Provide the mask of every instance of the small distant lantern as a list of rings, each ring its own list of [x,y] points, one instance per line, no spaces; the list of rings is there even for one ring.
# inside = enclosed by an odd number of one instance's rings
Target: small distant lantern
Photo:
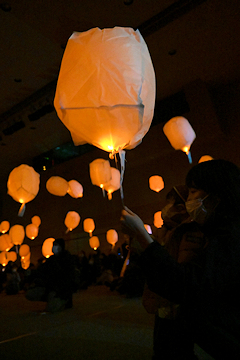
[[[34,240],[38,235],[39,228],[34,224],[32,223],[30,224],[28,224],[25,229],[26,233],[26,235],[30,240]]]
[[[86,218],[83,222],[83,227],[85,232],[88,232],[90,237],[92,237],[92,232],[93,232],[95,228],[95,224],[93,219],[91,218]]]
[[[67,194],[69,187],[69,185],[67,181],[63,178],[59,176],[51,176],[46,183],[46,187],[49,193],[50,193],[57,196],[64,196]]]
[[[9,221],[7,221],[5,220],[1,222],[0,226],[0,230],[3,234],[7,232],[9,230],[10,226],[10,225]]]
[[[2,264],[2,266],[6,266],[7,265],[9,260],[8,261],[7,254],[9,254],[5,251],[2,251],[0,254],[0,264]]]
[[[74,229],[79,225],[80,220],[80,216],[77,212],[73,211],[69,211],[66,216],[64,222],[67,228],[67,229],[66,233],[73,230]]]
[[[92,184],[98,186],[103,189],[104,185],[111,180],[112,175],[111,170],[110,162],[107,160],[101,159],[97,159],[92,162],[89,165],[90,176]]]
[[[12,242],[11,238],[9,234],[4,234],[0,236],[0,251],[8,251],[12,248],[14,244]]]
[[[15,262],[17,259],[17,253],[15,251],[11,251],[7,253],[7,257],[8,261],[10,261]]]
[[[112,247],[113,249],[115,245],[118,240],[118,234],[116,230],[115,229],[111,229],[107,231],[106,236],[107,242],[112,245]]]
[[[155,213],[154,216],[154,226],[157,228],[161,228],[163,224],[163,220],[161,214],[163,212],[159,211]]]
[[[164,182],[162,177],[158,175],[154,175],[149,178],[149,185],[150,189],[156,192],[160,192],[163,188],[164,190]]]
[[[53,247],[53,243],[55,240],[55,238],[48,238],[43,242],[42,249],[42,253],[44,257],[48,258],[53,255],[52,248]]]
[[[30,253],[30,249],[29,245],[25,244],[24,244],[20,246],[19,251],[19,256],[21,257],[25,257]]]
[[[68,183],[69,186],[68,193],[71,197],[75,198],[79,198],[83,197],[83,188],[82,186],[78,181],[74,180],[70,180]]]
[[[187,154],[188,156],[189,162],[192,163],[192,160],[190,150],[191,145],[195,139],[196,135],[192,127],[186,118],[179,116],[171,118],[165,125],[164,124],[163,130],[170,143],[175,150],[181,150]]]
[[[36,215],[32,217],[31,220],[32,224],[37,225],[35,226],[39,227],[41,223],[41,218],[37,215]]]
[[[207,161],[209,161],[214,160],[212,159],[214,158],[209,155],[205,155],[201,157],[198,162],[199,163]]]
[[[11,238],[13,244],[16,245],[21,245],[24,239],[25,235],[25,231],[23,226],[21,225],[16,224],[10,228],[9,234]]]
[[[144,224],[145,229],[146,229],[149,234],[152,234],[152,230],[150,225],[146,224]]]
[[[13,169],[9,175],[7,185],[8,190],[8,194],[16,201],[22,204],[19,210],[18,216],[23,216],[25,209],[25,204],[33,200],[36,196],[38,194],[40,181],[40,175],[31,167],[27,165],[23,164]]]
[[[111,180],[108,182],[104,184],[104,190],[108,191],[107,192],[108,198],[110,201],[112,198],[112,193],[117,190],[120,189],[121,185],[121,174],[119,170],[115,168],[111,167]]]
[[[97,236],[93,236],[89,238],[89,244],[92,249],[97,250],[97,248],[100,246],[100,242],[98,237]]]

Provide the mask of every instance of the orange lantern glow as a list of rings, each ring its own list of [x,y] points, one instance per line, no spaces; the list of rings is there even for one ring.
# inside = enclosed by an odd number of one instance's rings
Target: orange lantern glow
[[[149,234],[152,234],[152,230],[150,225],[146,224],[144,224],[145,229],[146,229]]]
[[[15,251],[11,251],[7,253],[7,257],[8,261],[10,261],[15,262],[17,259],[17,253]]]
[[[131,28],[115,27],[111,29],[103,29],[95,28],[82,33],[74,32],[68,41],[63,58],[59,75],[54,103],[58,116],[69,130],[75,145],[90,143],[108,152],[116,152],[120,149],[131,149],[138,145],[148,130],[152,121],[155,101],[155,76],[153,66],[147,46],[139,31],[135,31]]]
[[[30,259],[26,260],[21,258],[21,267],[25,270],[27,270],[29,268],[30,264]]]
[[[92,232],[93,232],[95,228],[95,224],[93,219],[91,218],[87,218],[83,221],[83,225],[84,231],[89,233],[90,237],[92,236]]]
[[[5,251],[4,251],[0,253],[0,264],[2,264],[2,266],[6,266],[7,265],[9,260],[8,261],[7,254],[9,254]]]
[[[35,226],[39,227],[41,223],[41,218],[37,215],[36,215],[31,218],[32,224],[37,225]]]
[[[38,235],[39,228],[34,224],[32,223],[30,224],[28,224],[25,229],[26,233],[26,235],[30,240],[34,240]]]
[[[93,236],[89,238],[89,244],[92,249],[97,250],[97,248],[100,246],[100,242],[98,237],[97,236]]]
[[[190,151],[190,147],[196,137],[196,135],[192,127],[186,118],[185,118],[181,116],[178,116],[171,119],[164,125],[163,130],[170,143],[175,150],[181,150],[187,154],[188,156],[189,162],[192,163],[191,155]]]
[[[10,228],[9,234],[11,238],[13,244],[16,245],[21,245],[24,239],[25,235],[25,231],[23,226],[21,225],[16,224]]]
[[[55,238],[48,238],[43,242],[42,249],[42,253],[44,257],[48,258],[53,255],[52,248],[53,247],[53,243],[55,240]]]
[[[163,220],[161,215],[161,211],[159,211],[155,213],[154,216],[154,222],[153,222],[155,227],[157,228],[161,228],[163,224]]]
[[[69,211],[66,216],[64,222],[67,228],[67,230],[66,232],[72,231],[74,229],[78,226],[80,221],[80,217],[78,213],[74,211]]]
[[[209,155],[205,155],[201,157],[198,162],[199,163],[207,161],[214,160],[212,159],[214,158]]]
[[[27,165],[23,164],[13,169],[9,175],[7,183],[8,193],[14,200],[22,204],[19,211],[18,215],[23,216],[25,209],[25,204],[33,200],[36,196],[38,194],[40,181],[40,175],[31,167]]]
[[[117,190],[120,189],[121,185],[121,175],[119,170],[115,168],[112,167],[110,168],[111,172],[111,180],[108,182],[104,184],[104,190],[106,190],[108,195],[108,199],[111,200],[112,198],[112,193]]]
[[[70,180],[68,183],[69,186],[68,193],[71,197],[75,198],[79,198],[83,196],[83,188],[82,186],[78,181],[74,180]]]
[[[8,251],[12,248],[14,244],[13,245],[12,240],[9,234],[4,234],[0,236],[0,251]]]
[[[0,226],[0,230],[3,234],[7,232],[9,230],[10,226],[10,225],[9,221],[7,221],[5,220],[1,222]]]
[[[21,245],[19,249],[19,253],[20,257],[25,257],[30,253],[30,249],[29,245],[25,244]]]
[[[96,159],[89,164],[89,168],[90,176],[92,184],[98,186],[103,189],[105,184],[111,180],[111,176],[112,176],[111,172],[111,168],[110,164],[108,160],[100,159]]]
[[[69,187],[69,185],[67,181],[61,177],[57,176],[51,176],[46,183],[46,187],[49,193],[50,193],[57,196],[64,196],[67,194]]]
[[[149,185],[150,189],[154,191],[159,192],[164,188],[164,182],[162,177],[158,175],[154,175],[149,178]]]
[[[111,229],[107,231],[106,236],[107,242],[112,245],[112,247],[113,249],[115,245],[118,240],[118,234],[116,230],[115,229]]]

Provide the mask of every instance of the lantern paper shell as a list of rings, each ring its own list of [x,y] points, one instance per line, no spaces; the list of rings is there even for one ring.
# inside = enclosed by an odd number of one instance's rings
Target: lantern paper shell
[[[175,150],[181,150],[185,152],[188,156],[190,164],[192,162],[190,150],[190,147],[196,137],[196,135],[192,127],[186,118],[179,116],[171,118],[165,125],[164,124],[163,130],[170,143]]]
[[[25,270],[27,270],[29,268],[30,264],[30,259],[26,260],[21,258],[21,267]]]
[[[154,175],[149,178],[149,185],[150,189],[156,192],[160,192],[163,188],[164,190],[164,182],[162,177],[158,175]]]
[[[14,244],[12,242],[11,238],[9,234],[4,234],[0,236],[0,251],[6,251],[10,250],[13,246]]]
[[[75,198],[79,198],[83,196],[83,188],[82,186],[78,181],[74,180],[70,180],[68,183],[69,187],[68,189],[68,193],[71,197]]]
[[[20,257],[25,257],[30,253],[30,249],[29,245],[25,244],[21,245],[19,249],[19,253]]]
[[[39,227],[41,223],[41,218],[37,215],[36,215],[31,218],[32,224],[37,225],[35,226]]]
[[[89,243],[90,247],[95,250],[100,246],[100,242],[98,237],[96,236],[92,236],[91,238],[90,236]]]
[[[103,159],[97,159],[95,160],[89,164],[89,168],[90,176],[92,184],[100,187],[103,188],[106,183],[110,181],[112,176],[111,171],[110,161]]]
[[[14,200],[21,203],[22,205],[19,211],[19,215],[22,216],[24,212],[24,205],[34,199],[38,193],[39,189],[40,179],[40,175],[31,167],[27,165],[23,164],[13,169],[9,175],[7,183],[8,193]]]
[[[5,266],[7,265],[9,260],[8,261],[7,254],[9,254],[5,251],[4,251],[0,253],[0,265],[1,263],[4,267]]]
[[[86,218],[83,222],[83,227],[84,231],[89,233],[90,236],[92,236],[92,232],[93,232],[95,228],[95,224],[93,219],[91,218]]]
[[[150,55],[146,44],[139,31],[135,31],[131,28],[115,27],[107,29],[94,28],[82,33],[74,32],[68,41],[61,64],[54,103],[58,116],[71,133],[75,145],[89,143],[106,151],[111,152],[115,150],[133,148],[139,144],[149,128],[152,120],[155,102],[155,75]]]
[[[69,211],[66,216],[64,222],[67,228],[67,231],[71,231],[76,228],[79,224],[80,220],[80,216],[77,212],[73,211]]]
[[[55,238],[48,238],[43,242],[42,249],[42,253],[44,257],[48,258],[52,255],[53,255],[52,249],[53,245],[53,243],[55,240]]]
[[[17,253],[15,251],[11,251],[7,253],[7,257],[8,261],[10,261],[15,262],[17,259]]]
[[[56,176],[51,176],[46,183],[46,187],[49,193],[50,193],[57,196],[64,196],[67,194],[69,187],[68,182],[64,179],[62,177]]]
[[[106,236],[107,242],[112,245],[113,248],[118,240],[118,234],[116,230],[115,229],[111,229],[107,231]]]
[[[25,231],[23,226],[21,225],[16,224],[10,228],[9,234],[11,237],[12,243],[15,245],[21,245],[24,239],[25,235]]]
[[[6,233],[9,229],[10,228],[10,224],[9,221],[4,220],[4,221],[1,222],[0,226],[0,230],[2,233]]]
[[[144,224],[145,229],[146,229],[149,234],[152,234],[152,230],[150,225],[146,224]]]
[[[201,157],[198,162],[199,163],[207,161],[214,160],[212,159],[214,158],[209,155],[205,155]]]
[[[108,194],[108,199],[111,200],[112,198],[112,193],[117,190],[120,189],[121,185],[121,175],[119,170],[115,168],[111,167],[111,180],[108,182],[104,184],[104,190],[106,190]]]
[[[39,228],[34,224],[32,223],[30,224],[28,224],[25,229],[26,235],[30,240],[34,240],[38,235]]]
[[[159,211],[155,213],[154,216],[154,222],[153,222],[155,227],[157,228],[161,228],[163,224],[163,220],[161,215],[161,211]]]

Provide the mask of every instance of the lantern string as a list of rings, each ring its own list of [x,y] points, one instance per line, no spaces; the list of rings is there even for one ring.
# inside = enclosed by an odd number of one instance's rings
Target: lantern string
[[[18,215],[19,217],[23,217],[23,216],[25,212],[26,207],[25,203],[22,203],[22,204],[19,210]]]
[[[187,154],[190,165],[192,162],[192,158],[190,150],[189,151]]]

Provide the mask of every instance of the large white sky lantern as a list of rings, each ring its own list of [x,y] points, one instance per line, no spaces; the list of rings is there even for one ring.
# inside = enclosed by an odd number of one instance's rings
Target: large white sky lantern
[[[187,154],[190,163],[192,163],[192,161],[190,149],[191,145],[195,139],[196,135],[192,127],[187,119],[181,116],[178,116],[171,119],[164,125],[163,130],[170,143],[175,150],[181,150]]]
[[[68,41],[62,61],[55,96],[54,103],[58,116],[71,133],[75,145],[89,143],[108,152],[117,152],[121,149],[132,149],[140,143],[150,126],[153,116],[155,101],[155,75],[150,55],[146,44],[139,31],[135,31],[131,28],[116,27],[107,29],[94,28],[85,32],[74,32]]]
[[[69,211],[66,216],[64,222],[67,228],[66,234],[74,229],[79,225],[80,220],[80,216],[77,212],[73,211]]]
[[[19,211],[18,215],[23,216],[25,209],[25,204],[33,200],[36,196],[38,194],[40,181],[40,176],[32,167],[25,164],[22,164],[11,171],[9,175],[7,183],[8,193],[14,200],[22,204]]]
[[[89,164],[89,168],[90,176],[92,184],[98,186],[103,189],[105,184],[111,180],[111,175],[112,177],[110,162],[107,160],[99,158],[100,159],[96,159]]]
[[[48,191],[50,193],[57,196],[64,196],[67,194],[69,187],[69,185],[67,181],[63,178],[59,176],[53,176],[49,178],[46,183],[46,188]]]

